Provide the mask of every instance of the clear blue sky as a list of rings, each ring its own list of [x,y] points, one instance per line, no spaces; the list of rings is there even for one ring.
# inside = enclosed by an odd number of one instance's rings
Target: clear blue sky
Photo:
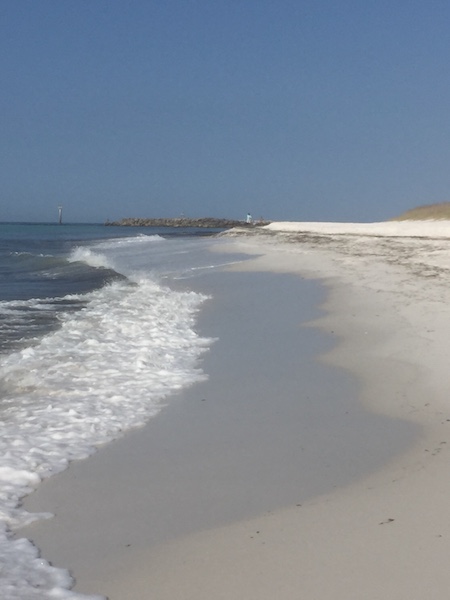
[[[0,109],[0,220],[56,221],[58,204],[63,204],[65,221],[97,222],[129,216],[209,216],[243,218],[247,212],[273,220],[380,221],[418,205],[450,200],[450,5],[449,1],[381,0],[0,0],[0,54],[1,76]]]

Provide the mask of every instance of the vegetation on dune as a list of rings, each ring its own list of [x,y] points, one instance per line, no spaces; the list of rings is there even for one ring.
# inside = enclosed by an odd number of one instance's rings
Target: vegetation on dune
[[[450,202],[440,203],[420,206],[409,210],[397,217],[390,219],[392,221],[417,220],[450,220]]]

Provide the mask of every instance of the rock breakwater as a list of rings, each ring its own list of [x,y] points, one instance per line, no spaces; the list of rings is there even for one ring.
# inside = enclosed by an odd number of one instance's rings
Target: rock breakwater
[[[244,221],[219,218],[211,218],[207,217],[199,218],[192,218],[181,217],[177,218],[125,218],[118,221],[108,222],[105,225],[112,226],[156,227],[174,227],[197,228],[205,228],[226,229],[245,226],[249,227],[269,224],[269,221],[259,221],[252,224],[248,224]]]

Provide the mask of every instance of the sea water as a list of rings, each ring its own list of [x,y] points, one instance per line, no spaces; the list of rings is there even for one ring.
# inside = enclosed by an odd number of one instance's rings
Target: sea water
[[[160,411],[170,394],[205,377],[199,366],[199,358],[214,340],[200,337],[195,331],[196,314],[207,297],[198,293],[173,285],[174,280],[189,279],[225,263],[222,255],[207,251],[209,245],[225,242],[206,236],[216,231],[196,230],[112,227],[88,225],[0,224],[0,535],[0,597],[4,600],[89,598],[70,591],[73,582],[68,572],[48,565],[28,539],[14,539],[13,532],[34,520],[51,516],[47,514],[28,514],[21,506],[21,499],[35,489],[42,480],[65,469],[71,460],[88,457],[100,445],[121,436],[124,431],[143,424]]]

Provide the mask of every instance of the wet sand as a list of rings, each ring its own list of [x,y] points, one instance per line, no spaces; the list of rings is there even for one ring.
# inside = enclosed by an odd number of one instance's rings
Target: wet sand
[[[450,246],[447,235],[431,238],[429,225],[423,236],[400,229],[348,232],[336,226],[326,232],[319,223],[302,230],[299,226],[236,237],[234,249],[256,255],[243,265],[200,317],[200,332],[220,338],[203,363],[211,379],[171,399],[166,409],[146,427],[109,446],[84,463],[78,463],[30,496],[28,509],[56,511],[54,520],[29,527],[27,532],[55,564],[72,567],[79,592],[109,594],[111,600],[143,598],[196,600],[240,598],[264,600],[299,598],[345,600],[390,598],[414,600],[442,600],[450,584],[447,563],[450,547],[448,453],[450,449],[450,411],[447,361],[450,335]],[[301,276],[322,281],[328,291],[325,297],[315,290],[309,306],[322,302],[323,314],[308,314],[309,325],[301,325],[305,307],[297,306],[305,292],[291,283]],[[229,274],[201,283],[219,291]],[[308,361],[301,351],[307,345],[310,355],[321,354],[320,362]]]
[[[149,552],[157,553],[180,540],[293,507],[366,476],[408,448],[417,437],[417,428],[407,422],[367,412],[358,400],[360,385],[340,368],[318,363],[317,356],[331,350],[338,341],[332,331],[326,334],[304,323],[320,317],[318,306],[327,297],[325,288],[294,275],[254,272],[225,272],[206,275],[196,281],[196,287],[213,296],[200,314],[198,329],[202,335],[218,338],[201,364],[210,378],[169,399],[166,408],[143,429],[131,432],[85,461],[73,463],[68,470],[44,483],[26,502],[27,510],[53,512],[55,516],[51,521],[36,523],[20,533],[32,539],[54,566],[69,567],[76,580],[75,591],[108,595],[111,600],[153,597],[152,582],[139,572]],[[174,597],[185,597],[179,590]]]

